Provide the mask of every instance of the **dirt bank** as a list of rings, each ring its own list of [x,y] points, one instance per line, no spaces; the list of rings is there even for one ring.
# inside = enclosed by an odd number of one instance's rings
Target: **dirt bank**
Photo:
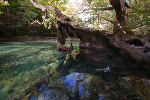
[[[4,37],[0,37],[0,41],[21,41],[34,40],[47,40],[56,39],[58,37],[29,37],[21,36],[17,36],[15,37],[10,37],[8,38]]]

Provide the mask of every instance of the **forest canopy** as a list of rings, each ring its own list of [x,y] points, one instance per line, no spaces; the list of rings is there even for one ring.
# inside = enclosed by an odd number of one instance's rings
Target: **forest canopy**
[[[1,0],[0,3],[0,20],[1,32],[1,36],[9,37],[14,36],[56,36],[56,31],[53,26],[53,24],[56,20],[56,17],[54,12],[50,10],[46,10],[48,12],[44,12],[39,9],[34,7],[30,0],[8,0],[10,1],[5,0]],[[111,8],[112,6],[109,1],[110,0],[36,0],[37,3],[41,5],[51,5],[51,6],[59,8],[63,14],[68,16],[74,21],[80,24],[93,28],[102,30],[106,30],[112,32],[113,32],[113,25],[109,22],[115,20],[115,10],[109,9],[105,10],[104,8]],[[125,15],[127,23],[125,27],[130,28],[138,34],[149,34],[150,28],[150,1],[148,0],[140,1],[142,0],[126,0],[127,3],[130,7],[130,9],[126,9],[126,15]],[[31,25],[35,20],[42,24]],[[40,30],[36,30],[38,26]]]

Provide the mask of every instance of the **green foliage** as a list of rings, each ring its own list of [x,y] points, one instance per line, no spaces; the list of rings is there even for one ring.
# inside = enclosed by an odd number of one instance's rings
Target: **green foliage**
[[[55,13],[51,11],[47,11],[47,15],[45,17],[45,12],[43,12],[39,9],[34,7],[30,0],[9,0],[9,2],[2,0],[0,0],[0,15],[1,13],[0,20],[1,25],[0,23],[1,36],[21,36],[25,35],[32,36],[33,34],[39,36],[39,34],[49,32],[46,30],[50,28],[50,32],[55,34],[57,33],[52,31],[54,31],[53,22],[57,21],[56,20],[56,18]],[[107,21],[106,20],[106,19],[115,21],[115,14],[114,10],[110,11],[100,11],[100,8],[107,7],[111,6],[108,0],[88,0],[78,3],[76,1],[60,0],[36,0],[37,3],[43,5],[50,5],[54,7],[58,7],[63,13],[70,17],[76,22],[80,24],[86,25],[93,28],[100,29],[104,29],[110,31],[114,30],[113,29],[113,25]],[[133,0],[129,0],[129,3],[132,9],[127,9],[127,14],[129,14],[127,21],[127,27],[134,29],[135,28],[140,28],[144,31],[150,30],[150,9],[149,4],[150,6],[150,1],[145,1],[135,0],[138,1]],[[40,29],[40,31],[34,30],[34,34],[33,31],[29,25],[32,22],[37,19],[41,22],[43,22],[45,27],[48,28],[46,29]],[[83,10],[85,11],[81,14],[83,15],[78,15],[79,11],[83,11]],[[79,4],[79,6],[77,7],[72,5],[72,4],[76,5]],[[88,17],[84,18],[82,18],[86,16]],[[40,24],[39,27],[41,27]]]
[[[56,17],[54,12],[50,11],[46,12],[49,14],[46,16],[43,15],[42,18],[45,28],[46,28],[50,29],[53,25],[53,21],[54,23],[56,21]]]
[[[32,3],[31,4],[30,0],[28,0],[20,1],[22,0],[18,1],[18,4],[21,6],[18,7],[19,11],[18,15],[19,14],[22,15],[22,21],[25,23],[29,23],[34,20],[37,19],[42,20],[41,16],[45,13],[40,10],[34,7]]]
[[[89,25],[87,26],[92,27],[98,29],[104,29],[109,31],[113,31],[113,25],[107,21],[106,20],[106,19],[110,20],[115,21],[115,14],[114,10],[102,11],[100,11],[100,8],[106,7],[110,7],[110,4],[108,0],[86,0],[86,3],[85,0],[82,6],[83,9],[81,10],[85,10],[84,13],[85,16],[88,16],[86,20],[84,20],[84,24]],[[150,31],[150,9],[149,4],[150,6],[150,1],[146,0],[143,1],[139,0],[128,0],[128,2],[127,2],[131,7],[131,9],[127,9],[127,16],[128,14],[127,23],[128,23],[126,27],[134,29],[134,28],[138,28],[142,30],[143,32],[148,30],[146,29],[149,29]]]
[[[9,5],[8,1],[0,0],[0,16],[3,12],[2,13],[3,6],[8,6]]]
[[[0,17],[1,20],[0,21],[1,22],[0,27],[1,32],[0,36],[3,37],[20,36],[25,36],[23,35],[30,36],[56,36],[56,33],[51,35],[51,32],[54,31],[55,31],[52,26],[52,24],[49,25],[49,29],[47,29],[42,25],[35,26],[34,24],[31,28],[30,23],[33,22],[35,20],[43,21],[42,17],[40,16],[44,15],[45,12],[43,12],[39,9],[34,7],[30,0],[23,0],[25,1],[19,0],[9,0],[9,5],[4,7],[3,12],[4,12]]]
[[[95,8],[96,6],[96,8],[103,7],[107,7],[108,5],[108,1],[106,0],[93,0],[90,5],[90,6]]]
[[[60,9],[64,7],[64,3],[65,4],[69,1],[67,0],[37,0],[37,3],[43,5],[43,6],[46,5],[50,5],[54,7],[58,7]]]
[[[43,5],[43,6],[48,5],[50,5],[54,7],[58,7],[61,11],[65,11],[66,9],[65,4],[69,1],[67,0],[37,0],[37,3]],[[47,10],[47,15],[45,16],[46,15],[42,15],[42,21],[44,24],[45,28],[51,29],[50,28],[52,27],[52,23],[56,21],[56,16],[54,12],[49,10],[48,12]]]
[[[133,29],[137,28],[142,30],[143,31],[147,31],[147,29],[150,29],[150,9],[149,4],[150,6],[150,1],[148,0],[144,1],[146,0],[143,1],[139,0],[135,0],[138,2],[131,1],[131,9],[127,10],[127,15],[128,13],[129,17],[127,21],[128,24],[127,27]]]
[[[88,17],[84,20],[84,23],[90,27],[98,29],[104,29],[110,31],[112,31],[113,27],[113,25],[104,19],[114,20],[115,16],[115,15],[114,11],[103,11],[99,10],[102,9],[102,8],[110,6],[110,4],[108,0],[85,0],[88,1],[83,3],[83,8],[86,8],[82,10],[87,10],[83,13],[85,13],[85,16],[90,16]]]

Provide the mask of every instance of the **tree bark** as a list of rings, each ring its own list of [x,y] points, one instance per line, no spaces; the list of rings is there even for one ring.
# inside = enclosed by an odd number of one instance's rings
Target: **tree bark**
[[[150,64],[150,56],[146,55],[148,54],[143,51],[146,49],[145,47],[147,43],[150,44],[148,41],[143,41],[143,47],[142,45],[140,46],[135,46],[135,45],[131,43],[134,43],[134,39],[134,38],[129,39],[128,41],[133,41],[133,42],[130,43],[132,44],[132,45],[125,43],[125,40],[122,40],[117,37],[116,38],[115,36],[114,41],[117,45],[121,47],[121,49],[127,53],[128,54],[129,54],[132,59],[139,63],[141,63],[149,66]],[[138,40],[142,42],[141,39],[136,39]],[[148,51],[149,53],[150,51],[150,50]]]
[[[115,24],[113,29],[113,33],[117,35],[120,35],[121,36],[125,34],[134,34],[131,29],[128,29],[124,27],[126,24],[126,14],[125,9],[126,7],[129,8],[131,7],[127,4],[128,3],[124,1],[126,0],[109,0],[111,5],[112,5],[115,10],[116,14]]]

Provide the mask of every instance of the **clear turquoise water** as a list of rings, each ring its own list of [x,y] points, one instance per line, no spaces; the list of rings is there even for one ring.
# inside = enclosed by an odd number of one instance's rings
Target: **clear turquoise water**
[[[33,100],[106,100],[135,100],[140,99],[147,100],[150,98],[149,91],[150,80],[150,75],[149,71],[144,70],[137,64],[131,61],[131,59],[114,55],[114,53],[110,51],[102,49],[98,51],[94,50],[85,49],[79,50],[78,46],[80,41],[75,39],[73,42],[74,49],[71,53],[63,51],[58,51],[56,48],[56,40],[51,40],[49,41],[35,41],[13,42],[0,42],[0,98],[3,100],[8,100],[15,97],[19,99],[28,100],[28,99]],[[66,46],[70,47],[67,40]]]

